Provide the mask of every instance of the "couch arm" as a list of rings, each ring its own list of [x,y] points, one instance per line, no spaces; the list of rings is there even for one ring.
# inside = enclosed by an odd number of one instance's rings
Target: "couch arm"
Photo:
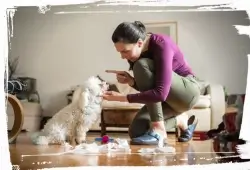
[[[211,97],[211,129],[217,129],[219,124],[222,122],[222,117],[225,113],[226,107],[225,97],[225,93],[222,85],[214,84],[209,84],[207,88],[207,95],[208,93]]]

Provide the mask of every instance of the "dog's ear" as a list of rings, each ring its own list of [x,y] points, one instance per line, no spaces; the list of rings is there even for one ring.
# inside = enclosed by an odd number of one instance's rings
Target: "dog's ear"
[[[98,74],[96,77],[103,82],[105,80],[103,79],[102,79]]]
[[[116,85],[114,84],[112,84],[108,82],[103,79],[98,75],[96,77],[102,81],[105,81],[108,85],[109,86],[108,91],[114,91],[119,92],[119,91]]]
[[[108,92],[109,91],[111,91],[120,92],[115,84],[109,84]]]

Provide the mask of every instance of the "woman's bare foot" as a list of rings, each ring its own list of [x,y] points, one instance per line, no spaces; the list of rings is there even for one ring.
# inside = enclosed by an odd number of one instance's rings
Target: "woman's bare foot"
[[[167,138],[167,134],[165,129],[164,122],[163,121],[160,121],[156,122],[152,122],[151,124],[151,128],[154,132],[158,134],[163,138],[165,138],[163,139]]]
[[[151,125],[151,129],[156,133],[161,136],[161,140],[160,138],[158,146],[163,147],[161,146],[167,143],[167,134],[165,129],[164,122],[162,121],[158,121],[160,122],[152,122]]]

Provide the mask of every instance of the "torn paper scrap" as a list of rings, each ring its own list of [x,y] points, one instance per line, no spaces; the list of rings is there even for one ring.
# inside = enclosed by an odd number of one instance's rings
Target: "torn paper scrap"
[[[117,139],[113,141],[115,142],[99,145],[96,143],[95,142],[93,143],[88,144],[86,143],[81,144],[74,147],[70,145],[67,142],[64,146],[65,152],[63,153],[80,154],[95,154],[102,153],[119,152],[126,153],[131,151],[130,147],[127,141],[128,140],[121,139]]]
[[[139,150],[138,151],[139,153],[146,154],[150,154],[165,153],[175,153],[176,151],[177,150],[173,147],[169,146],[165,146],[165,147],[149,148],[142,148]]]

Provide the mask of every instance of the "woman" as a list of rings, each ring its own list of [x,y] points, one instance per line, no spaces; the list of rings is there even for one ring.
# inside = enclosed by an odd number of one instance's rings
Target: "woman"
[[[196,103],[200,95],[200,88],[192,71],[178,46],[166,35],[162,35],[151,33],[147,33],[144,25],[138,21],[133,22],[124,22],[118,25],[112,36],[112,40],[116,49],[121,55],[122,59],[128,60],[131,70],[133,70],[134,78],[124,71],[114,71],[110,70],[106,72],[116,73],[118,81],[121,83],[127,83],[139,91],[141,93],[133,94],[129,94],[126,96],[116,92],[108,92],[104,93],[103,98],[110,101],[117,101],[133,103],[143,103],[145,105],[138,113],[130,126],[129,131],[132,143],[137,144],[158,144],[159,140],[167,138],[166,130],[168,127],[172,128],[176,125],[174,116],[175,117],[191,109]],[[188,124],[186,120],[186,126],[183,126],[180,137],[177,139],[182,142],[189,141],[192,137],[193,133],[198,121],[194,121],[194,116],[192,116],[192,121]]]

